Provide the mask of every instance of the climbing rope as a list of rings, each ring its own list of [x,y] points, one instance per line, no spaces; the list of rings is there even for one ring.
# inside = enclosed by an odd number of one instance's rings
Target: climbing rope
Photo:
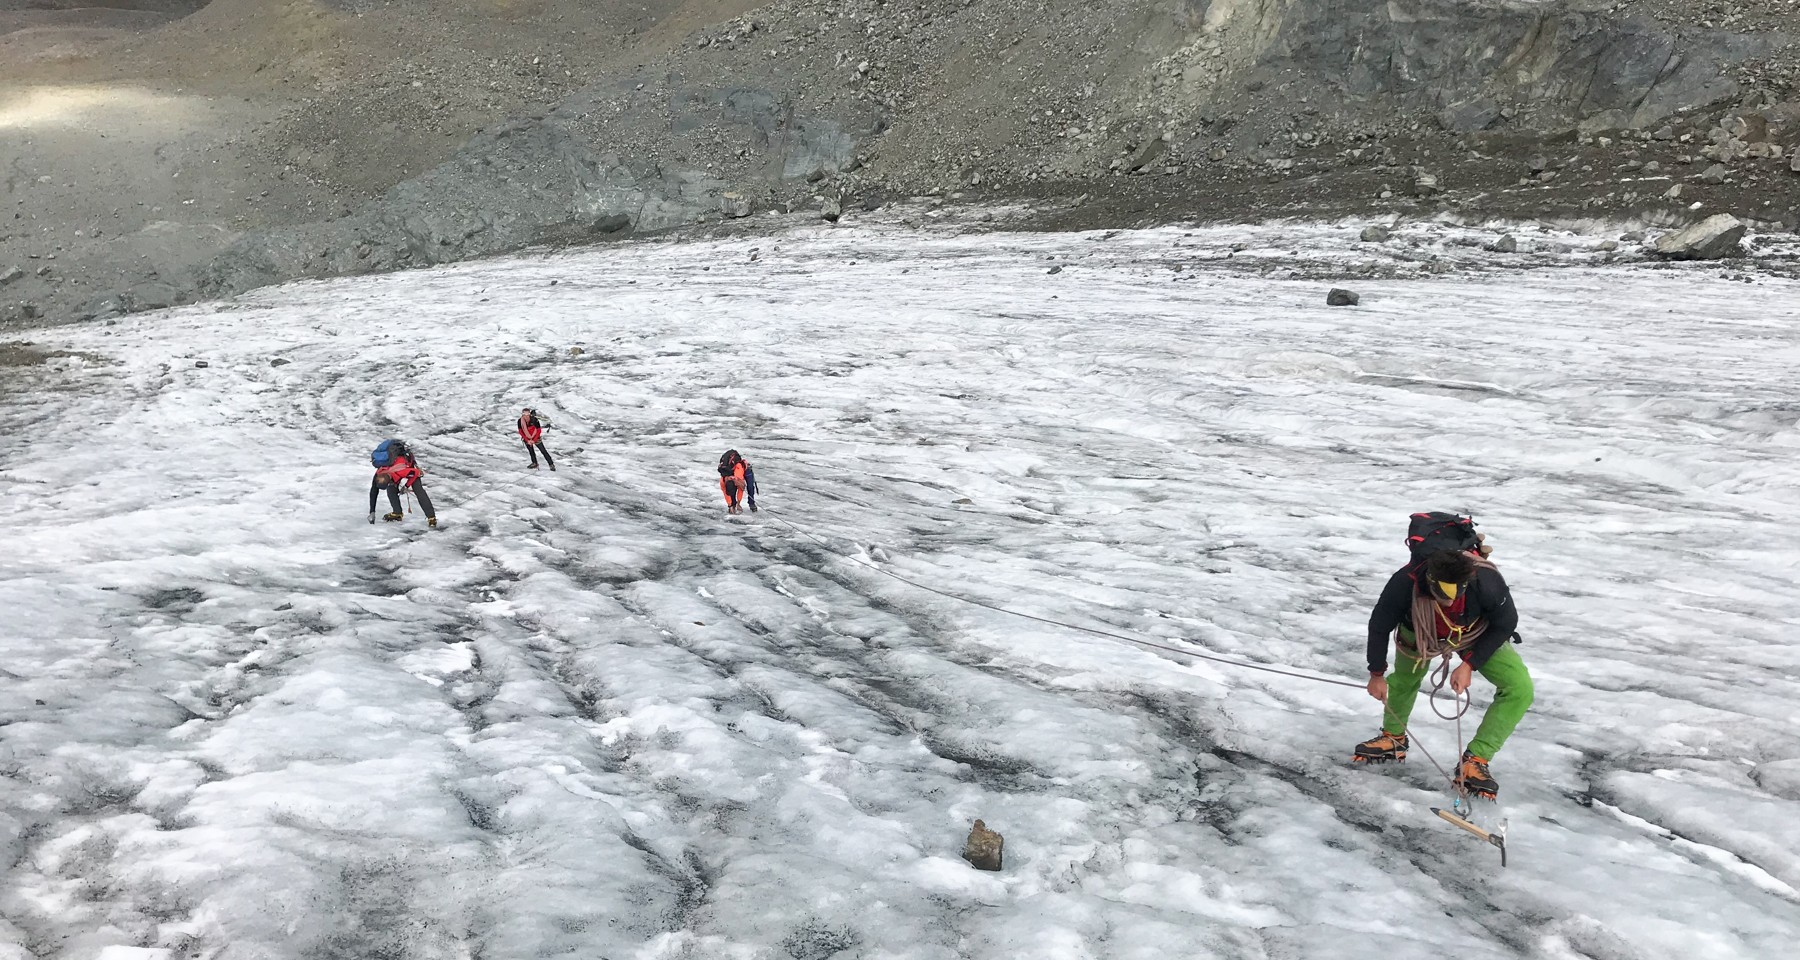
[[[1289,670],[1167,645],[1097,628],[1052,619],[1008,608],[982,600],[950,593],[885,569],[861,558],[841,553],[819,538],[778,516],[772,516],[774,520],[815,543],[833,555],[856,562],[873,571],[914,587],[946,598],[1008,615],[1049,625],[1108,638],[1178,655],[1295,678],[1333,685],[1364,689],[1366,685],[1351,681]]]
[[[1448,684],[1455,667],[1449,651],[1440,656],[1438,664],[1429,675],[1433,710],[1440,719],[1460,721],[1461,717],[1469,710],[1472,702],[1466,690],[1460,693],[1453,691],[1451,699],[1457,704],[1453,713],[1446,713],[1439,709],[1438,704],[1443,688]]]
[[[1012,609],[982,600],[951,593],[883,568],[860,557],[842,553],[818,537],[764,508],[762,512],[792,531],[815,543],[832,555],[852,561],[877,573],[918,589],[952,600],[1039,623],[1103,637],[1177,655],[1314,682],[1366,690],[1366,683],[1289,670],[1237,659],[1166,645],[1119,633],[1044,617]],[[1458,705],[1453,714],[1446,714],[1438,708],[1437,703],[1453,669],[1450,652],[1446,651],[1439,666],[1432,673],[1432,688],[1428,696],[1438,717],[1455,722],[1459,753],[1462,745],[1461,718],[1471,706],[1471,698],[1466,690],[1453,696]],[[1459,813],[1466,808],[1466,794],[1458,776],[1448,772],[1420,742],[1420,750],[1450,785],[1456,795],[1455,805]],[[1382,704],[1386,713],[1387,701],[1384,695]]]
[[[1462,717],[1469,711],[1472,701],[1468,688],[1458,693],[1452,686],[1452,695],[1456,705],[1453,713],[1447,715],[1437,706],[1441,692],[1450,681],[1456,668],[1451,655],[1465,646],[1460,627],[1450,623],[1451,635],[1448,646],[1439,656],[1437,665],[1431,670],[1430,679],[1432,686],[1429,696],[1433,711],[1440,719],[1451,720],[1455,724],[1458,759],[1456,773],[1452,775],[1444,769],[1421,743],[1421,750],[1438,770],[1448,780],[1454,794],[1453,808],[1456,813],[1466,816],[1470,811],[1468,792],[1464,784],[1460,759],[1465,746],[1461,725]],[[1441,609],[1435,609],[1436,615],[1448,621]]]
[[[1436,708],[1443,682],[1438,674],[1448,677],[1450,656],[1447,652],[1443,657],[1443,662],[1432,674],[1433,686],[1428,696],[1433,701],[1433,711],[1442,719],[1451,720],[1455,723],[1457,748],[1459,756],[1463,748],[1463,739],[1461,727],[1461,718],[1469,709],[1470,699],[1467,691],[1455,695],[1459,706],[1454,714],[1447,716]],[[1437,761],[1422,741],[1417,741],[1417,746],[1449,785],[1454,795],[1453,810],[1460,815],[1467,813],[1467,796],[1461,780],[1460,768],[1453,774]],[[1388,713],[1386,696],[1383,700],[1384,718]]]
[[[1450,681],[1456,667],[1451,655],[1466,646],[1460,636],[1461,628],[1449,623],[1451,634],[1447,647],[1433,657],[1437,662],[1429,674],[1430,688],[1427,694],[1434,714],[1440,718],[1455,723],[1456,749],[1459,757],[1465,746],[1461,724],[1462,718],[1472,706],[1472,696],[1467,688],[1460,692],[1452,691],[1449,698],[1444,697],[1443,691]],[[1446,780],[1454,795],[1453,809],[1460,815],[1468,812],[1467,792],[1463,785],[1460,764],[1454,774],[1439,763],[1421,740],[1418,744],[1420,750]],[[1450,699],[1455,703],[1454,711],[1447,713],[1439,706],[1439,700]],[[1386,697],[1383,697],[1384,717],[1388,714]],[[1415,639],[1414,651],[1422,654]],[[1442,611],[1434,609],[1438,616],[1443,616]]]

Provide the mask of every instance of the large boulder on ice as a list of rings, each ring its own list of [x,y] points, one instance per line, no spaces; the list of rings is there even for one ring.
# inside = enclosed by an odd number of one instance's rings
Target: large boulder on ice
[[[1743,253],[1742,242],[1748,226],[1729,214],[1719,214],[1680,230],[1662,235],[1653,243],[1652,252],[1665,258],[1682,260],[1717,259],[1739,256]]]

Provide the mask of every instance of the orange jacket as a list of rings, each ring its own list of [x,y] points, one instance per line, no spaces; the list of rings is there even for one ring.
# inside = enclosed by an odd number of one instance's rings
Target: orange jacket
[[[745,477],[748,466],[747,462],[740,459],[731,469],[729,474],[720,476],[720,487],[728,504],[741,497],[746,489]]]

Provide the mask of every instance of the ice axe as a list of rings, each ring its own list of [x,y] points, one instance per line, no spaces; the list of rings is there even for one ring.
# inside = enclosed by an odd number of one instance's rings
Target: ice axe
[[[1507,859],[1504,823],[1499,831],[1491,832],[1467,820],[1453,812],[1432,806],[1432,812],[1447,822],[1491,844],[1499,850],[1502,868],[1506,867]]]

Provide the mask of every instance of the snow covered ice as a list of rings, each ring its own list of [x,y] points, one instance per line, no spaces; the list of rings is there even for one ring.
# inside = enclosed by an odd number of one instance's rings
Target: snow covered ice
[[[1357,225],[1074,235],[965,235],[874,227],[679,244],[648,243],[265,291],[230,302],[36,335],[69,356],[4,373],[0,665],[0,958],[1158,958],[1773,958],[1791,955],[1800,932],[1800,567],[1799,284],[1771,276],[1735,283],[1715,268],[1608,264],[1578,237],[1557,269],[1420,233],[1452,274],[1421,274],[1418,249],[1354,244]],[[1405,517],[1417,509],[1473,510],[1515,592],[1538,702],[1497,760],[1512,863],[1430,815],[1448,796],[1430,763],[1353,769],[1346,758],[1380,719],[1365,693],[1166,654],[965,604],[873,570],[1014,611],[1358,682],[1368,605],[1404,556]],[[444,525],[366,523],[367,451],[389,435],[413,442]],[[755,463],[764,513],[725,518],[712,463],[729,446]],[[529,471],[511,421],[528,404],[549,417],[558,472]],[[958,857],[974,818],[1006,835],[1005,869],[977,873]],[[1413,732],[1441,760],[1455,755],[1455,731],[1420,704]],[[1333,260],[1370,265],[1375,278],[1322,281],[1308,273]],[[1334,282],[1363,294],[1358,309],[1325,307]]]

